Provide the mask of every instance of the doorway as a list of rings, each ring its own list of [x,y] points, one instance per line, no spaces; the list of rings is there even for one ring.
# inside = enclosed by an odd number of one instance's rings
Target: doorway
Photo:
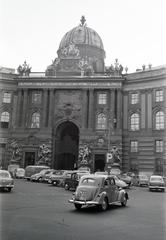
[[[104,171],[105,167],[105,154],[95,154],[95,158],[94,171]]]
[[[24,168],[29,165],[35,165],[35,152],[25,152],[25,159],[24,164]]]
[[[73,123],[69,121],[67,121],[59,125],[56,131],[56,138],[54,146],[55,150],[54,159],[54,168],[57,169],[73,170],[75,167],[77,162],[78,156],[79,136],[79,130],[77,126]]]

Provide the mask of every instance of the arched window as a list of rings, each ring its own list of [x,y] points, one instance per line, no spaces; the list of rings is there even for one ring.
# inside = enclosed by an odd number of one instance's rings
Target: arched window
[[[101,113],[97,115],[97,129],[106,129],[106,115],[103,113]]]
[[[40,113],[35,112],[35,113],[32,114],[31,124],[31,128],[39,128],[40,126]]]
[[[8,128],[9,126],[9,118],[10,120],[9,113],[7,112],[2,112],[1,117],[1,128]]]
[[[156,114],[155,121],[155,126],[156,130],[164,129],[164,112],[160,111],[159,110]]]
[[[139,129],[139,114],[137,113],[135,113],[131,115],[131,120],[130,125],[132,126],[130,126],[132,131],[140,130]]]

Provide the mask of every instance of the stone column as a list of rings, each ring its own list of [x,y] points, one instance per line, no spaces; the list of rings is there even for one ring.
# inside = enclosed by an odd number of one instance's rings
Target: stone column
[[[118,89],[117,92],[117,127],[118,129],[122,129],[122,94],[121,89]]]
[[[47,107],[48,95],[48,91],[49,90],[45,89],[43,91],[43,105],[42,116],[42,120],[41,127],[45,127],[46,125],[46,121]]]
[[[94,120],[93,115],[94,109],[93,111],[94,103],[94,89],[90,89],[89,92],[89,102],[88,117],[88,128],[91,129],[93,128],[93,118]]]
[[[22,114],[22,118],[21,125],[22,127],[26,127],[27,120],[26,116],[27,112],[27,108],[28,96],[28,91],[29,90],[25,89],[23,91],[23,101]]]
[[[111,125],[112,130],[114,128],[114,124],[115,112],[115,89],[111,89],[110,91],[111,95],[111,99],[110,110],[110,120],[112,124]]]
[[[83,129],[87,128],[87,110],[88,112],[87,105],[87,90],[83,90],[82,93],[83,98],[82,111],[82,128],[85,128]]]
[[[52,127],[53,112],[53,108],[54,94],[54,89],[52,89],[50,90],[49,99],[49,107],[48,122],[48,127]]]
[[[21,123],[21,107],[22,103],[21,105],[22,101],[22,90],[20,89],[19,88],[18,93],[17,106],[17,110],[16,123],[16,127],[20,127]]]

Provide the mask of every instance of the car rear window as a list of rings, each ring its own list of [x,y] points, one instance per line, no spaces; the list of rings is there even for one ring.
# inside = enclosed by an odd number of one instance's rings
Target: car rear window
[[[80,185],[84,185],[97,186],[97,182],[96,179],[90,178],[86,178],[82,180],[80,184]]]
[[[5,172],[0,172],[0,177],[2,178],[6,178],[10,177],[9,173]]]
[[[150,181],[162,181],[162,177],[152,177],[151,176]]]

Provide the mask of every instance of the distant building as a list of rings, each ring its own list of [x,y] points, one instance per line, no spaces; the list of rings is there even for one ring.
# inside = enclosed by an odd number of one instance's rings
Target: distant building
[[[46,164],[56,169],[73,169],[80,166],[84,163],[90,167],[92,171],[105,170],[107,152],[116,147],[119,153],[121,166],[124,171],[144,172],[165,174],[166,168],[166,65],[154,68],[150,65],[129,74],[122,67],[117,61],[107,68],[104,63],[105,53],[102,41],[97,32],[86,26],[84,17],[82,18],[80,25],[67,32],[62,39],[57,52],[58,56],[47,68],[45,73],[33,73],[26,62],[19,66],[17,74],[11,69],[0,68],[0,147],[0,165],[6,169],[9,163],[17,163],[23,167],[32,164]]]

